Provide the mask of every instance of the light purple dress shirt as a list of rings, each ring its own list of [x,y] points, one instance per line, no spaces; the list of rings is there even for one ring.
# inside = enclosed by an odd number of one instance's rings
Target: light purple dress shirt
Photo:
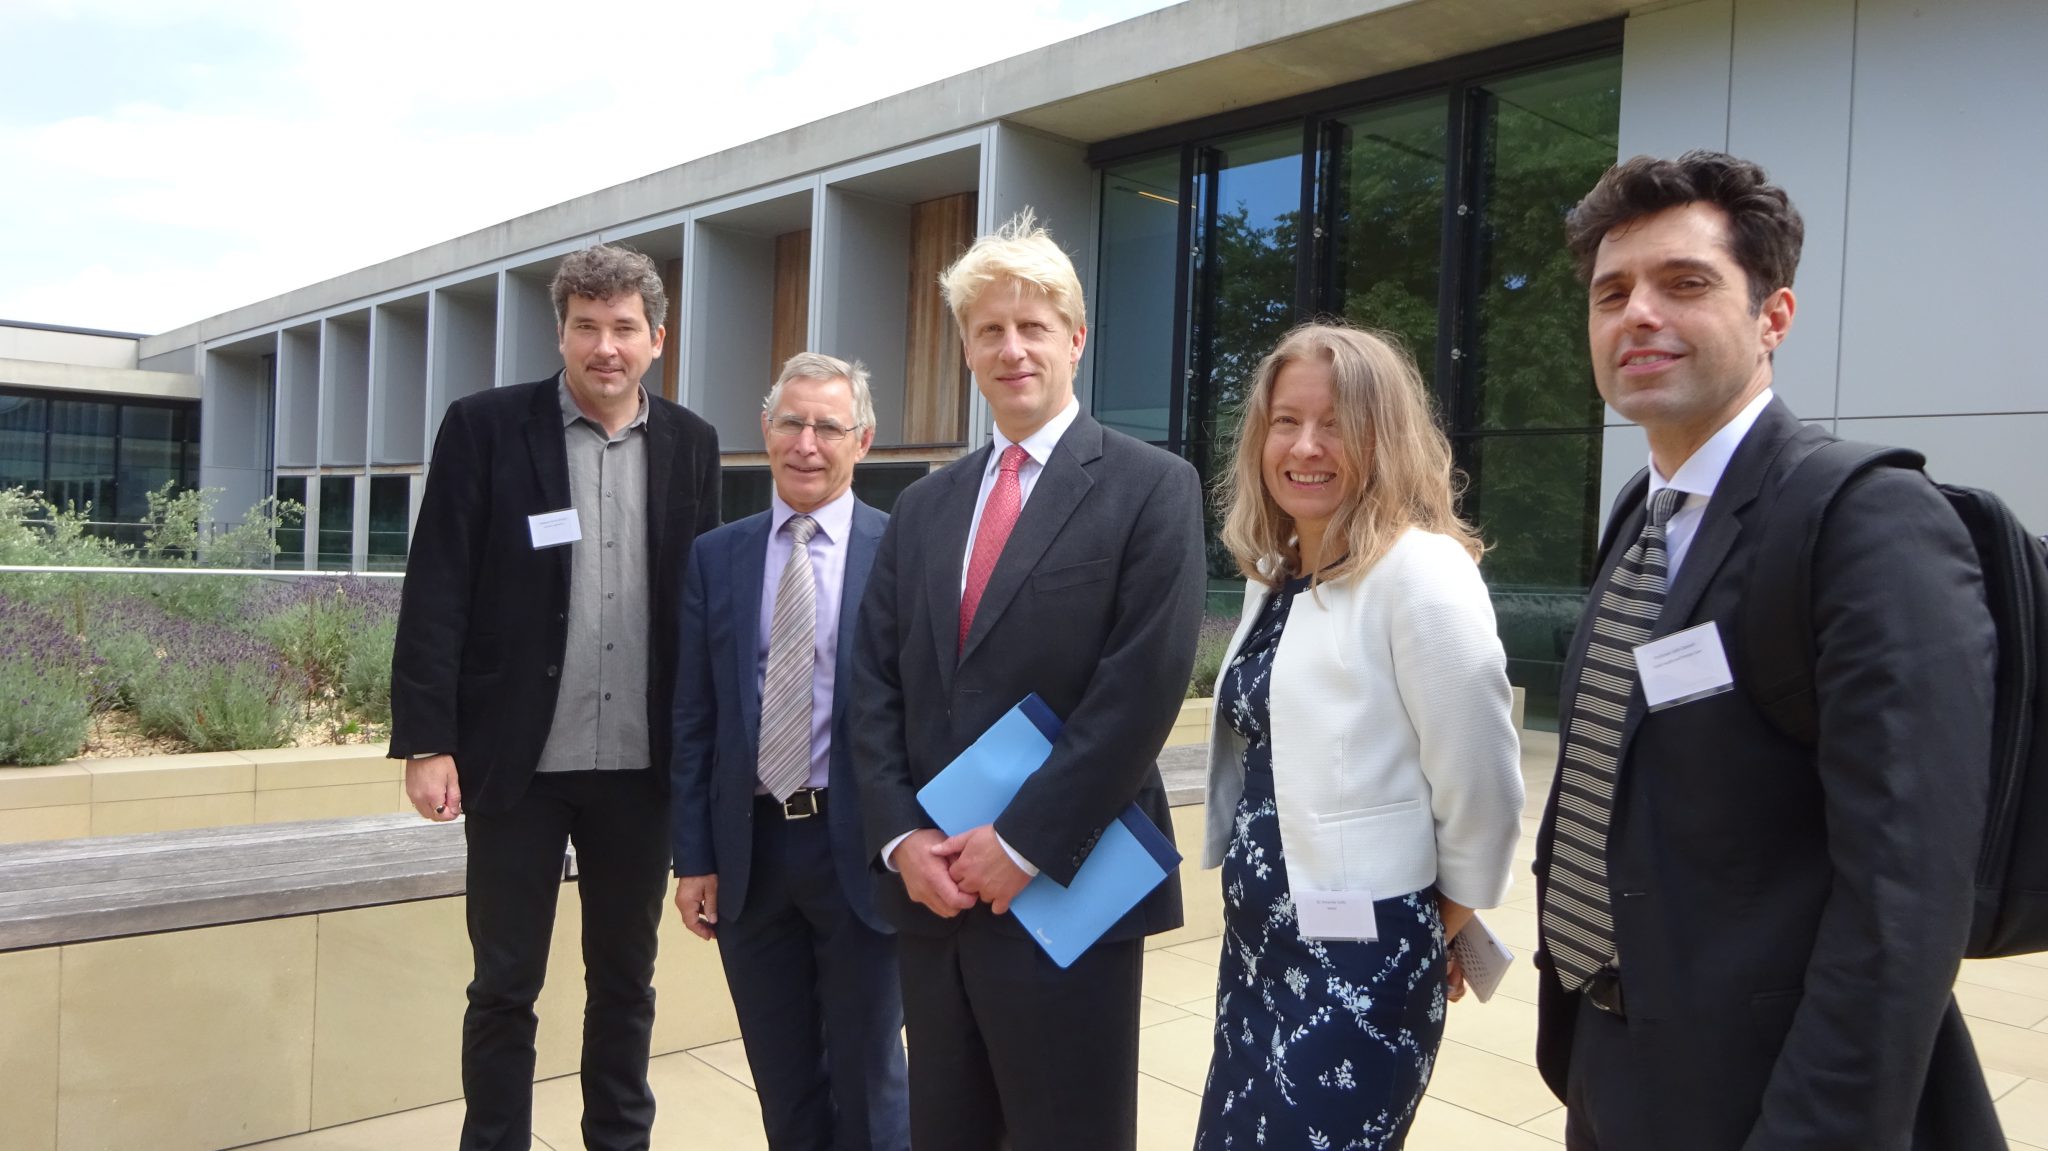
[[[808,543],[815,583],[815,644],[812,691],[811,765],[806,787],[823,787],[828,784],[831,743],[831,723],[842,593],[855,496],[850,491],[808,514],[819,525]],[[776,494],[771,497],[771,530],[767,538],[757,642],[757,698],[764,685],[776,594],[794,544],[785,526],[797,513]],[[756,794],[766,794],[757,783]]]

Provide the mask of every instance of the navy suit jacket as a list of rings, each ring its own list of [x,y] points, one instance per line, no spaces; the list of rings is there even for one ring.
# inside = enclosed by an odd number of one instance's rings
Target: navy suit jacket
[[[682,596],[680,650],[673,710],[672,811],[674,872],[679,876],[717,874],[719,915],[735,920],[743,916],[750,869],[760,712],[759,618],[770,512],[762,512],[701,536],[695,541]],[[863,853],[858,781],[852,766],[853,742],[849,721],[857,615],[888,515],[856,499],[845,560],[832,710],[827,813],[835,868],[850,906],[861,920],[879,932],[891,930],[874,908],[872,881]]]

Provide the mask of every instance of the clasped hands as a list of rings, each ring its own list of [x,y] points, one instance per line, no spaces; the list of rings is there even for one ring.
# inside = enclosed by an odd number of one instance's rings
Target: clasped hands
[[[996,914],[1006,914],[1011,900],[1029,883],[1032,877],[1016,865],[999,840],[992,825],[982,825],[948,838],[936,829],[926,828],[910,833],[897,846],[891,858],[912,899],[943,918],[951,918],[973,907],[977,900],[988,903]]]

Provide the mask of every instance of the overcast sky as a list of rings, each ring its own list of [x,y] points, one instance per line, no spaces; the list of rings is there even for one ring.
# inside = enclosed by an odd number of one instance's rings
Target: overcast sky
[[[6,66],[0,69],[0,318],[145,333],[171,328],[1163,6],[1167,0],[667,0],[498,0],[492,3],[407,0],[0,0]]]

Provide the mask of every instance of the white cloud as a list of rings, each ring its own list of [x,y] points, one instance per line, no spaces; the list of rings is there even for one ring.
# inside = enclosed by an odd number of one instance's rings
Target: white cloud
[[[1020,0],[1004,6],[921,0],[787,0],[763,4],[658,3],[566,4],[559,0],[509,0],[488,7],[417,0],[261,4],[180,0],[38,0],[31,10],[77,21],[81,59],[91,61],[93,28],[162,29],[163,52],[191,60],[175,72],[197,91],[30,123],[0,121],[0,168],[35,177],[0,184],[0,317],[157,332],[349,270],[1161,6],[1163,0]],[[194,21],[274,37],[281,54],[263,75],[213,59]]]

